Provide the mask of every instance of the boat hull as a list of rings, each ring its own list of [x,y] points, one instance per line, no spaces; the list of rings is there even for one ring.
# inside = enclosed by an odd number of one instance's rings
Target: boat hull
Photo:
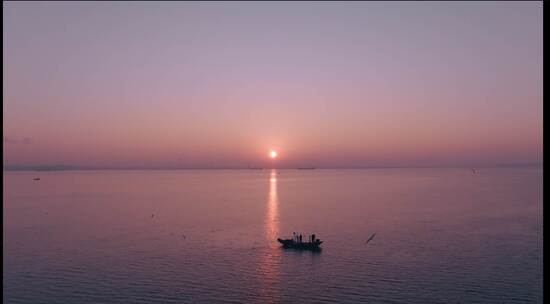
[[[282,239],[278,238],[277,241],[282,244],[283,249],[284,248],[290,249],[307,250],[319,250],[321,249],[320,245],[324,242],[323,241],[317,240],[314,242],[297,242],[291,239]]]

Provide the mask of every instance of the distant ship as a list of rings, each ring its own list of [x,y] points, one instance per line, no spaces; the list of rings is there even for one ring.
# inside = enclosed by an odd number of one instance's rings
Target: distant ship
[[[296,169],[301,170],[312,170],[316,168],[312,167],[299,167]]]
[[[41,179],[39,178],[34,178],[33,180],[37,181]]]

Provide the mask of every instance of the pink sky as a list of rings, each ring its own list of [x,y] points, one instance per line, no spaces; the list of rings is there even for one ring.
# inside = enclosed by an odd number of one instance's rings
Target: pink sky
[[[195,3],[187,2],[86,2],[26,3],[4,2],[3,41],[3,137],[4,165],[68,164],[89,167],[240,167],[268,165],[268,150],[279,151],[278,165],[330,167],[477,165],[542,162],[543,22],[542,2],[391,2],[270,2]]]

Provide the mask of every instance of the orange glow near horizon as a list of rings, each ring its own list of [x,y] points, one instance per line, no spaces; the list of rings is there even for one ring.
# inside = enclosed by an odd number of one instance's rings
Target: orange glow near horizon
[[[165,169],[294,168],[301,167],[334,168],[456,166],[497,166],[503,164],[543,164],[543,2],[460,4],[451,2],[393,3],[357,2],[320,5],[273,2],[260,5],[244,1],[230,4],[178,2],[124,6],[114,2],[61,2],[54,7],[47,3],[7,1],[4,5],[4,77],[3,112],[3,166],[9,170],[69,167],[76,169]],[[113,29],[101,35],[89,35],[92,29]],[[132,26],[119,27],[123,18],[131,18]],[[70,17],[71,31],[61,31],[67,24]],[[214,15],[218,22],[203,22]],[[154,61],[141,62],[143,56]]]

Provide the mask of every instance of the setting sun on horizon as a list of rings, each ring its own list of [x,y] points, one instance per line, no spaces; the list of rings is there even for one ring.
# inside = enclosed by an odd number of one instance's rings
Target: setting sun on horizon
[[[271,150],[269,154],[270,158],[273,159],[277,158],[278,154],[277,151]]]

